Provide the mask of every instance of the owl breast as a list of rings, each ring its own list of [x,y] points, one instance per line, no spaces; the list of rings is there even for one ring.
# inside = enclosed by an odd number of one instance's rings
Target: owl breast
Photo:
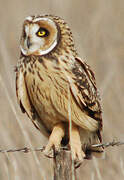
[[[43,122],[47,128],[51,131],[54,125],[59,122],[62,121],[67,121],[68,111],[67,105],[68,98],[67,94],[68,88],[68,83],[67,79],[60,70],[59,68],[55,68],[52,62],[48,61],[46,64],[42,62],[37,61],[31,68],[29,63],[28,68],[29,69],[31,70],[27,72],[25,79],[28,92],[31,102],[41,119],[41,123]]]

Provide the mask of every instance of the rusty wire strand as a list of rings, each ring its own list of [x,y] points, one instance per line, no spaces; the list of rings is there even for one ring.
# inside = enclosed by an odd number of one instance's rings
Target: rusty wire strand
[[[27,147],[23,147],[25,148],[21,148],[9,149],[5,150],[7,149],[0,149],[0,153],[4,153],[17,152],[22,152],[26,153],[34,151],[42,152],[43,151],[45,147],[33,148]],[[94,147],[102,147],[106,148],[111,146],[114,147],[112,146],[117,146],[124,145],[124,142],[122,141],[117,141],[113,140],[112,142],[108,142],[100,144],[95,144],[91,146]],[[68,147],[62,147],[61,150],[69,150]]]

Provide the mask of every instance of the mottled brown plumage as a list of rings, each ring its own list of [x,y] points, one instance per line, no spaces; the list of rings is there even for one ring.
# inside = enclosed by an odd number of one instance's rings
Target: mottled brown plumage
[[[21,40],[21,56],[16,69],[16,89],[18,101],[23,112],[26,112],[29,117],[37,128],[46,136],[50,135],[49,140],[44,152],[46,155],[54,145],[56,150],[60,149],[61,140],[65,144],[70,143],[73,157],[80,160],[86,155],[89,156],[93,152],[103,152],[103,148],[91,148],[91,144],[102,142],[101,132],[102,128],[102,121],[101,108],[94,75],[88,64],[78,57],[74,44],[72,34],[68,26],[63,19],[55,16],[46,15],[44,16],[33,16],[26,18],[25,22],[24,22]],[[69,111],[71,111],[71,117],[72,129],[71,138],[69,135],[69,122],[70,120]]]

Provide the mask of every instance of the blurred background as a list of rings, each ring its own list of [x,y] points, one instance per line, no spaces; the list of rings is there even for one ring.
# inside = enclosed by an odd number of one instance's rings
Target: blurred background
[[[15,0],[11,1],[7,0],[0,0],[0,80],[0,149],[11,149],[25,147],[41,147],[46,144],[47,140],[42,135],[33,125],[26,115],[22,114],[16,100],[15,87],[15,78],[14,67],[16,64],[19,57],[19,41],[23,22],[25,17],[34,14],[52,14],[60,16],[67,22],[72,30],[75,41],[80,57],[85,59],[95,72],[98,87],[101,93],[103,109],[104,129],[103,135],[105,143],[114,140],[124,140],[124,1],[122,0],[92,0],[78,0],[74,1],[70,0],[20,0],[22,1]],[[39,152],[30,153],[16,152],[14,153],[0,153],[0,162],[1,166],[0,171],[0,180],[20,180],[24,179],[37,180],[51,180],[53,175],[52,160],[46,158]],[[118,147],[111,147],[106,149],[106,154],[105,159],[94,159],[87,162],[85,166],[81,166],[77,171],[77,180],[118,180],[124,180],[124,146],[120,146]]]

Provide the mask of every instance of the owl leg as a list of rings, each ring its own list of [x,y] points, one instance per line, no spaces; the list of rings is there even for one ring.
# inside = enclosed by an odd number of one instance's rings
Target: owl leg
[[[60,149],[61,141],[65,134],[65,130],[64,125],[63,123],[60,123],[55,125],[49,138],[48,144],[46,146],[44,151],[43,152],[45,155],[49,157],[49,154],[53,147],[55,148],[55,151],[59,151]]]
[[[76,164],[78,161],[82,161],[85,156],[85,154],[82,150],[82,147],[80,137],[79,130],[77,126],[73,124],[72,125],[70,137],[70,142],[69,142],[71,150],[72,156],[72,157]]]

